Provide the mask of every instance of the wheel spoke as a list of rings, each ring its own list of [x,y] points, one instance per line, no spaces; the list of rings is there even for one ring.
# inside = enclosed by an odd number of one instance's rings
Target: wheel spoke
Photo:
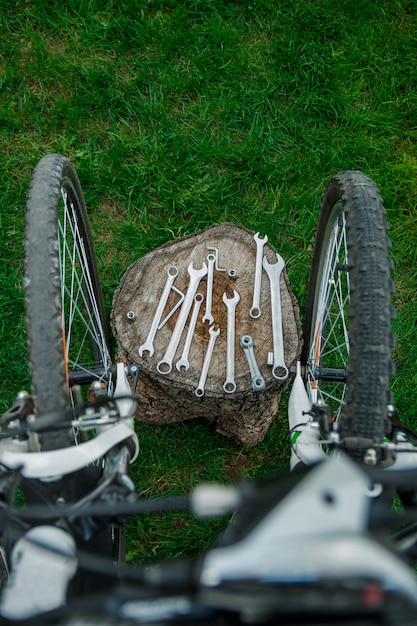
[[[79,228],[79,223],[74,205],[69,198],[66,190],[62,188],[63,213],[58,223],[59,239],[59,253],[61,284],[62,323],[65,330],[68,367],[72,369],[79,369],[88,372],[88,363],[94,363],[94,351],[90,348],[93,342],[105,371],[109,370],[111,363],[107,348],[104,330],[102,326],[92,277],[89,270],[89,264],[83,236]],[[73,336],[76,328],[76,342]]]
[[[347,321],[347,316],[349,301],[349,274],[346,270],[348,263],[345,218],[343,210],[336,214],[334,223],[329,231],[327,246],[327,253],[323,263],[321,279],[318,289],[318,297],[316,305],[316,324],[308,360],[308,386],[312,400],[316,401],[321,398],[329,404],[337,421],[345,399],[346,383],[320,380],[316,375],[315,370],[319,367],[342,369],[346,368],[349,352],[349,345]]]

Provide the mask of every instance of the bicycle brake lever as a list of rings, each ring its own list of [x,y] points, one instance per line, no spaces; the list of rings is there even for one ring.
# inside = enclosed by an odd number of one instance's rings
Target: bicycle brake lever
[[[131,377],[133,381],[132,386],[132,395],[135,392],[138,380],[139,374],[139,366],[135,363],[133,363],[127,367],[127,375]]]
[[[26,419],[29,415],[33,414],[34,405],[32,397],[25,391],[20,391],[17,395],[13,404],[7,411],[0,416],[0,427],[7,426],[12,422],[16,420]]]

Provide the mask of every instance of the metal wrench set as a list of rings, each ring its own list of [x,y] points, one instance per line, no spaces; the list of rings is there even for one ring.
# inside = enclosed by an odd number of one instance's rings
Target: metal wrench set
[[[210,252],[200,268],[194,268],[192,261],[188,266],[187,270],[189,278],[187,290],[183,295],[173,284],[180,270],[174,265],[168,266],[166,280],[146,340],[139,348],[139,356],[143,357],[146,352],[151,358],[154,353],[154,341],[156,333],[163,327],[171,316],[179,309],[179,313],[163,356],[156,365],[157,372],[163,376],[170,375],[174,365],[179,372],[189,370],[189,354],[197,322],[200,315],[202,323],[209,323],[209,339],[198,383],[194,393],[201,398],[205,392],[205,386],[216,341],[220,334],[220,328],[215,322],[212,311],[214,272],[228,272],[231,278],[236,278],[236,271],[219,267],[219,256],[218,249],[214,247],[207,247]],[[285,265],[281,256],[277,252],[277,263],[270,265],[263,253],[263,249],[268,240],[267,236],[261,238],[257,232],[253,237],[257,248],[256,252],[255,275],[252,306],[249,311],[250,317],[255,320],[261,317],[260,301],[262,276],[263,270],[268,274],[270,284],[272,323],[273,351],[268,354],[268,364],[272,366],[272,376],[282,382],[288,377],[288,369],[285,364],[280,291],[280,275]],[[227,291],[223,293],[222,300],[226,308],[226,369],[223,387],[224,392],[230,394],[236,392],[235,371],[235,332],[236,308],[241,299],[239,293],[233,288],[233,295],[229,297]],[[247,359],[254,391],[262,391],[265,387],[265,381],[259,369],[254,352],[254,343],[251,335],[245,335],[240,338],[240,345]],[[181,298],[163,320],[162,318],[170,293],[173,289]],[[175,361],[177,351],[188,321],[188,328],[180,357]],[[203,278],[206,279],[205,297],[198,291]],[[201,317],[203,302],[204,312]]]

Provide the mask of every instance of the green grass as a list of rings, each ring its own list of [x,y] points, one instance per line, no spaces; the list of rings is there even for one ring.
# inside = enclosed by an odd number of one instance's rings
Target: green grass
[[[39,159],[48,152],[62,152],[74,162],[87,198],[108,313],[114,292],[126,268],[146,252],[167,241],[226,220],[266,233],[286,260],[292,288],[304,308],[312,244],[320,200],[328,178],[344,169],[360,169],[376,181],[384,197],[391,229],[398,315],[395,325],[397,374],[392,384],[400,417],[415,427],[417,342],[416,337],[417,125],[416,6],[414,0],[338,0],[259,0],[252,2],[221,0],[83,0],[46,3],[42,0],[2,0],[0,15],[0,132],[1,174],[0,186],[1,304],[0,329],[1,410],[6,409],[19,389],[29,387],[25,348],[22,277],[24,206],[30,173]],[[191,422],[158,428],[139,425],[142,450],[136,469],[138,486],[147,496],[185,490],[200,479],[230,480],[239,475],[256,476],[287,463],[285,401],[264,442],[252,450],[219,436],[205,424]],[[197,552],[212,535],[211,525],[196,526],[184,520],[136,520],[129,558],[143,558],[147,549],[156,558],[179,552]]]

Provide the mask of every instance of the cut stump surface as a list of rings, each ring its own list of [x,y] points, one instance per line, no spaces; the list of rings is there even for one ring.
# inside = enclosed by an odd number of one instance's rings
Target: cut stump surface
[[[112,329],[119,348],[128,363],[139,363],[140,374],[136,392],[139,400],[138,418],[151,424],[169,423],[200,417],[210,420],[220,432],[250,446],[261,442],[277,413],[280,396],[289,381],[277,381],[272,375],[271,367],[268,363],[268,355],[273,349],[271,300],[269,278],[263,269],[260,300],[261,316],[253,320],[249,313],[252,306],[257,248],[253,232],[229,223],[223,223],[183,238],[171,241],[143,256],[126,271],[114,296],[111,318]],[[189,369],[177,369],[176,364],[181,359],[193,309],[192,305],[168,374],[162,375],[158,372],[158,365],[164,358],[183,306],[189,299],[186,295],[190,284],[189,265],[198,270],[206,263],[208,255],[217,253],[207,248],[218,248],[217,269],[213,271],[212,304],[213,327],[221,331],[215,342],[202,397],[196,395],[210,338],[210,323],[201,321],[206,312],[208,282],[208,274],[199,281],[197,292],[203,296],[188,355]],[[280,289],[285,362],[288,369],[298,360],[302,345],[298,305],[289,285],[287,273],[284,267],[280,280]],[[139,349],[147,340],[168,276],[167,271],[171,265],[179,269],[161,318],[161,322],[182,297],[178,291],[185,295],[184,302],[154,336],[152,357],[146,350],[139,358]],[[223,388],[226,378],[227,338],[227,309],[222,296],[232,298],[236,290],[240,298],[235,310],[234,379],[237,391],[227,394]],[[240,344],[240,337],[250,335],[253,339],[255,359],[266,385],[263,391],[254,391],[247,356]],[[262,251],[270,264],[277,263],[276,250],[267,242]],[[228,270],[235,270],[236,278],[231,277]]]

